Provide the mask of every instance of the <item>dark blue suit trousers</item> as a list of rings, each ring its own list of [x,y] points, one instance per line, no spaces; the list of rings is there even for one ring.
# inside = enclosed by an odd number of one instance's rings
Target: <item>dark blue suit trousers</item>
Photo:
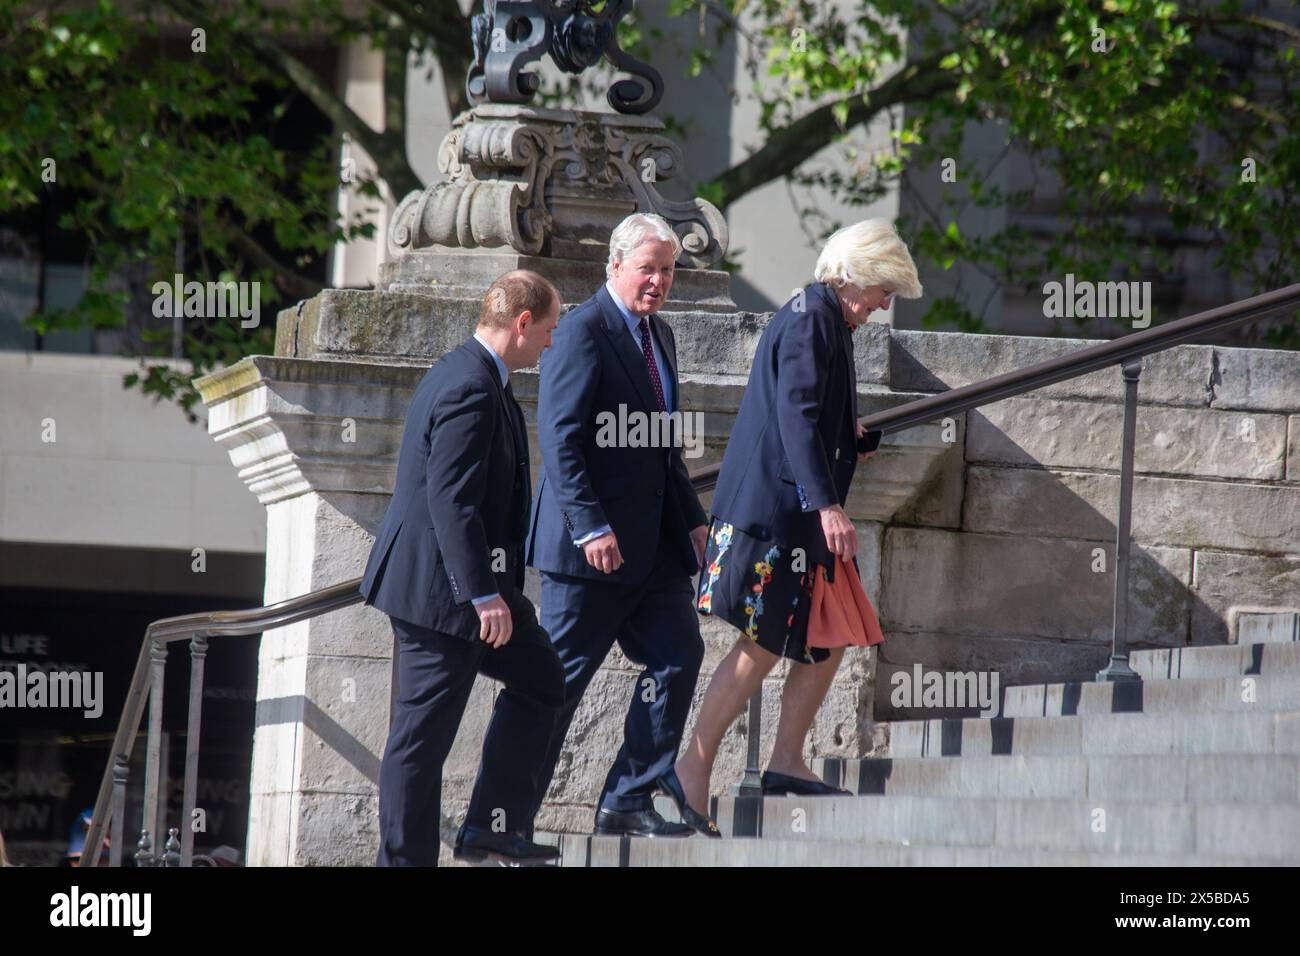
[[[684,573],[674,549],[661,544],[651,570],[639,580],[599,582],[558,573],[542,572],[542,624],[560,657],[565,673],[565,700],[556,719],[533,810],[535,816],[551,780],[577,707],[596,673],[616,642],[631,662],[639,667],[625,719],[622,745],[608,773],[597,805],[617,812],[651,809],[655,780],[674,766],[704,653],[693,603],[694,589],[691,577]],[[590,749],[575,739],[574,750]]]
[[[391,617],[399,645],[399,697],[381,765],[379,785],[380,845],[379,866],[436,866],[440,842],[442,767],[451,748],[478,673],[502,683],[483,745],[482,757],[465,824],[492,832],[531,832],[534,809],[532,801],[556,710],[562,704],[559,666],[549,640],[537,622],[530,603],[517,593],[510,602],[513,634],[505,646],[493,649],[480,640],[468,641]]]

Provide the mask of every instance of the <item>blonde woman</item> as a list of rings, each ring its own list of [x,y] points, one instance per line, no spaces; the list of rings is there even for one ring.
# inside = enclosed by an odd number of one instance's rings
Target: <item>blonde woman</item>
[[[675,766],[674,796],[692,812],[683,819],[703,819],[705,833],[710,774],[723,735],[775,664],[784,657],[794,662],[785,683],[774,751],[762,780],[765,795],[843,793],[822,783],[803,761],[803,744],[847,645],[870,646],[884,639],[861,585],[856,564],[857,535],[844,507],[857,463],[874,453],[858,424],[852,333],[897,296],[916,298],[923,294],[910,253],[889,222],[873,218],[842,229],[829,238],[815,266],[815,282],[795,295],[771,320],[760,340],[717,481],[696,610],[728,621],[740,632],[735,645],[713,674],[691,740]]]

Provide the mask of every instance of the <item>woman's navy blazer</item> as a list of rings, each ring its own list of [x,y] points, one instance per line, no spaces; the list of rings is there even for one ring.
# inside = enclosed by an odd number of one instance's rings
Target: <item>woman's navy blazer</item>
[[[835,291],[824,283],[814,283],[786,303],[775,315],[762,334],[753,359],[748,383],[725,451],[711,507],[712,515],[754,536],[806,549],[810,563],[832,565],[817,511],[822,507],[845,503],[856,465],[856,376],[851,335]]]

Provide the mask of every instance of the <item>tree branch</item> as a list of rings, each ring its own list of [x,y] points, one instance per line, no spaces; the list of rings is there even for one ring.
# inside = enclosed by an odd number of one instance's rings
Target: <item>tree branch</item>
[[[408,26],[425,34],[433,44],[433,52],[441,68],[450,117],[454,118],[470,106],[464,86],[465,78],[468,73],[471,56],[470,18],[462,14],[457,0],[374,0],[377,5],[398,17]]]
[[[400,197],[424,187],[407,160],[404,134],[376,131],[365,122],[301,61],[264,35],[235,30],[239,36],[254,49],[260,52],[332,122],[341,132],[345,132],[368,153],[378,167],[380,177],[387,182],[394,195]],[[179,17],[213,31],[217,29],[199,6],[187,0],[162,0]]]
[[[389,32],[383,52],[383,89],[385,134],[405,142],[406,118],[406,83],[407,63],[411,42],[411,33],[407,30],[396,28]]]
[[[277,259],[270,251],[242,228],[236,225],[224,216],[218,215],[212,220],[225,237],[259,267],[270,270],[274,275],[275,284],[287,294],[301,298],[310,298],[325,288],[321,283],[297,272]],[[182,217],[195,231],[198,236],[203,236],[203,221],[199,213],[187,210]],[[205,255],[201,238],[199,248],[201,256]]]
[[[423,188],[423,184],[408,162],[405,147],[404,124],[396,130],[375,131],[328,88],[305,64],[276,44],[261,37],[250,37],[250,41],[270,59],[336,127],[345,132],[366,151],[378,167],[380,177],[387,182],[394,196],[400,197]]]
[[[719,205],[724,208],[748,193],[774,179],[788,174],[848,130],[865,123],[882,111],[896,105],[929,97],[957,86],[957,78],[938,68],[938,63],[948,51],[943,51],[904,67],[875,89],[818,108],[783,128],[772,131],[761,148],[701,188],[701,193],[718,198]],[[835,117],[835,108],[841,104],[847,104],[848,112],[842,129]]]
[[[1248,25],[1289,38],[1293,42],[1300,42],[1300,29],[1284,22],[1259,15],[1229,16],[1213,14],[1195,14],[1193,15],[1177,15],[1171,18],[1175,22],[1198,23],[1214,23]]]
[[[320,292],[324,287],[320,282],[301,275],[284,265],[253,237],[237,226],[223,218],[218,220],[224,231],[231,241],[257,265],[270,270],[274,273],[276,285],[287,294],[300,298],[310,298]]]

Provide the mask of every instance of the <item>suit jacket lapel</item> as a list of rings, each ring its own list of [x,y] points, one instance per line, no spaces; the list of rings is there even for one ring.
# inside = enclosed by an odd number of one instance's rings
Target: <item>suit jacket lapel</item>
[[[658,411],[658,402],[651,384],[643,353],[628,330],[622,315],[610,297],[608,290],[603,285],[597,295],[603,318],[605,331],[625,371],[643,403],[645,411]]]
[[[515,466],[519,473],[521,490],[520,498],[516,503],[516,527],[517,537],[521,541],[526,537],[530,514],[532,495],[527,427],[522,411],[511,390],[506,395],[507,403],[510,408],[510,414],[516,459]]]
[[[851,411],[855,425],[858,417],[858,400],[856,386],[856,367],[854,359],[853,331],[848,327],[837,295],[832,287],[823,283],[814,283],[810,288],[821,298],[827,308],[836,318],[839,324],[839,336],[841,359],[845,366],[843,373],[847,379],[851,403]]]
[[[485,369],[495,387],[494,391],[502,417],[508,425],[513,437],[515,432],[515,419],[500,379],[500,372],[495,362],[478,341],[472,337],[461,347],[468,350],[480,363]],[[512,438],[509,446],[513,456],[517,454],[517,442]]]
[[[844,353],[844,360],[847,366],[846,373],[848,379],[853,419],[856,425],[858,415],[858,400],[856,384],[856,367],[854,359],[854,353],[852,333],[848,328],[844,328],[841,337]]]
[[[495,391],[503,418],[508,428],[511,439],[507,444],[512,460],[510,468],[519,471],[521,486],[519,498],[515,503],[515,522],[514,537],[521,543],[526,537],[532,499],[529,450],[526,424],[522,411],[512,393],[508,394],[501,382],[499,368],[479,342],[471,337],[462,347],[468,349],[481,363],[496,387]]]

